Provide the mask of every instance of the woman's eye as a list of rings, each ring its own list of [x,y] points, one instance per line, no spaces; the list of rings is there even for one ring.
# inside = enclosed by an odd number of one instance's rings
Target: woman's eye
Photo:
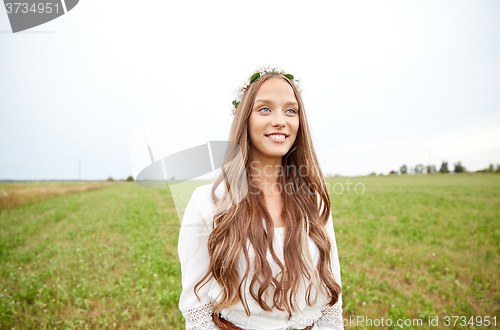
[[[294,109],[289,109],[284,112],[292,111],[290,112],[293,113],[293,114],[298,112]]]
[[[259,112],[270,112],[270,109],[268,108],[263,108],[259,109]],[[266,110],[268,111],[265,111]]]

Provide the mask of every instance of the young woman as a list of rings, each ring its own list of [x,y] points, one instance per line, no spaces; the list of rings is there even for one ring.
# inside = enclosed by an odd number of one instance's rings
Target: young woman
[[[199,187],[193,193],[184,214],[179,236],[178,249],[182,273],[182,292],[179,303],[188,330],[213,329],[273,330],[294,329],[343,329],[340,269],[327,188],[315,154],[297,79],[277,69],[266,68],[255,73],[241,89],[239,99],[234,101],[234,119],[228,140],[237,144],[239,157],[231,156],[214,184]]]

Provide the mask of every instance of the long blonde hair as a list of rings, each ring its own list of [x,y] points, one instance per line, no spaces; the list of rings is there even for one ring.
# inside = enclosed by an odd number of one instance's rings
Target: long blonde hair
[[[312,299],[312,290],[315,283],[321,283],[320,289],[329,297],[328,305],[336,304],[342,289],[334,279],[331,267],[330,252],[332,248],[325,226],[330,214],[330,200],[326,184],[313,147],[308,124],[300,91],[293,82],[281,74],[265,74],[247,87],[238,106],[230,131],[229,141],[236,143],[241,148],[241,161],[227,164],[213,186],[211,195],[216,207],[212,231],[208,240],[210,263],[207,273],[194,287],[195,295],[199,298],[196,292],[202,286],[208,283],[213,276],[222,289],[220,301],[216,301],[211,308],[218,312],[241,301],[247,314],[250,315],[243,283],[246,283],[252,264],[254,273],[250,283],[250,294],[263,310],[270,311],[275,307],[282,311],[287,310],[290,319],[293,311],[297,310],[297,293],[302,274],[310,283],[306,291],[307,305],[312,306],[316,301],[317,295]],[[238,186],[251,181],[250,166],[250,148],[248,132],[248,122],[258,90],[265,81],[273,77],[277,79],[284,79],[292,88],[298,103],[299,125],[296,140],[288,152],[282,158],[282,170],[278,179],[280,185],[293,193],[282,190],[283,206],[281,217],[284,223],[284,265],[277,256],[273,248],[274,226],[272,221],[262,221],[262,219],[271,220],[262,191],[251,184],[239,203],[231,203],[231,191],[233,200],[239,190]],[[268,250],[276,263],[282,271],[281,279],[274,278],[266,256]],[[314,267],[308,244],[309,236],[319,249],[318,267]],[[241,280],[235,266],[242,252],[246,261],[246,271]],[[274,290],[272,305],[267,304],[263,296],[271,286]],[[220,184],[226,185],[227,190],[223,197],[219,199],[214,192]],[[250,262],[247,240],[251,244],[255,252],[253,262]],[[307,168],[307,175],[302,175],[297,169]],[[322,207],[321,211],[318,205],[318,199]]]

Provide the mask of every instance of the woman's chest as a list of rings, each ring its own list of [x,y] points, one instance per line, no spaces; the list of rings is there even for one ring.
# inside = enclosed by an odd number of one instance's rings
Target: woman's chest
[[[287,268],[284,255],[287,251],[287,247],[285,245],[285,235],[284,228],[276,228],[272,242],[272,248],[277,259]],[[302,255],[307,258],[311,258],[312,265],[317,266],[319,259],[319,250],[317,246],[311,238],[307,236],[307,244],[303,244],[301,251]],[[281,270],[271,251],[270,247],[265,247],[266,255],[265,257],[272,270],[277,273]],[[250,265],[254,264],[256,251],[255,250],[249,239],[247,239],[247,252]],[[247,263],[243,250],[240,254],[238,262],[238,272],[242,271],[245,272]],[[253,269],[250,270],[252,273]]]

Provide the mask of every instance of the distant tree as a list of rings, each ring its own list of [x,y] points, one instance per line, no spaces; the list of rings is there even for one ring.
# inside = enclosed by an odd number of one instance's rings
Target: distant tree
[[[400,170],[401,174],[407,174],[407,167],[408,166],[404,165],[400,167]]]
[[[133,177],[131,176],[130,176],[124,181],[134,181]]]
[[[373,172],[368,175],[370,176],[376,176],[378,175],[374,172]]]
[[[499,165],[497,165],[497,169],[495,172],[493,164],[490,164],[489,167],[486,168],[481,170],[477,170],[476,173],[487,173],[500,172],[499,169]]]
[[[423,164],[417,164],[415,167],[414,172],[415,170],[415,174],[422,174],[424,170],[424,168]]]
[[[459,162],[454,164],[455,169],[454,171],[455,173],[459,173],[466,172],[466,171],[465,167],[462,166],[460,160]]]
[[[381,173],[377,176],[385,176],[383,175],[385,174]]]
[[[116,181],[111,177],[110,177],[105,181]]]
[[[441,173],[450,173],[450,171],[448,169],[448,163],[443,161],[441,167],[439,171]]]
[[[500,164],[497,164],[497,166],[496,173],[500,173]]]
[[[427,165],[426,170],[427,168],[427,174],[432,174],[437,172],[435,165]]]
[[[392,170],[389,172],[389,175],[397,175],[398,173],[396,171]]]

